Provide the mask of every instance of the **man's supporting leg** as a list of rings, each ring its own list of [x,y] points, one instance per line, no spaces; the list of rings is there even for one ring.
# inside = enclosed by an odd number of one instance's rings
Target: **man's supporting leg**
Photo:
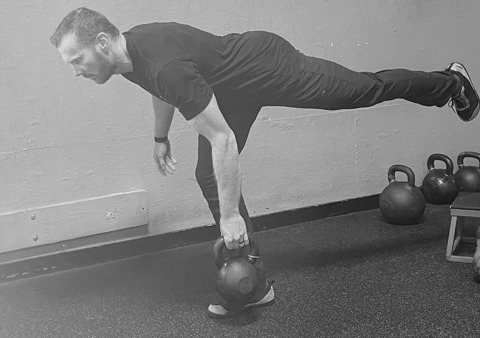
[[[204,137],[199,134],[198,143],[198,159],[195,173],[197,181],[208,204],[217,225],[220,226],[220,209],[218,193],[218,189],[213,167],[211,143]],[[267,273],[260,252],[260,257],[255,264],[260,277],[259,286],[259,290],[255,296],[253,301],[248,304],[232,304],[210,305],[208,313],[211,317],[222,318],[234,315],[246,307],[263,306],[273,303],[274,299],[273,289],[267,279]],[[243,150],[251,127],[260,109],[260,108],[249,109],[241,110],[235,113],[230,112],[226,117],[227,122],[235,133],[239,154]],[[242,195],[241,195],[239,207],[240,214],[244,220],[250,237],[254,237],[253,234],[254,230]]]
[[[199,134],[198,143],[198,160],[196,170],[195,172],[197,181],[201,188],[203,195],[206,200],[214,218],[215,222],[218,227],[220,226],[220,208],[219,203],[218,190],[211,157],[211,146],[208,140]],[[254,230],[242,194],[241,196],[239,207],[240,214],[245,222],[249,236],[253,236]],[[266,271],[262,259],[258,259],[256,265],[261,277],[261,284],[266,284]],[[238,144],[239,150],[243,149],[244,143],[239,145]]]

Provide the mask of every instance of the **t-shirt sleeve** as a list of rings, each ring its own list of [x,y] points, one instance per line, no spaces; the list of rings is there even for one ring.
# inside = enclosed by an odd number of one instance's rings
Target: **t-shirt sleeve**
[[[208,105],[213,95],[213,90],[205,80],[199,71],[196,64],[190,59],[178,59],[169,63],[160,69],[156,74],[155,83],[159,92],[165,100],[179,109],[180,113],[184,116],[186,120],[190,120],[202,112]]]

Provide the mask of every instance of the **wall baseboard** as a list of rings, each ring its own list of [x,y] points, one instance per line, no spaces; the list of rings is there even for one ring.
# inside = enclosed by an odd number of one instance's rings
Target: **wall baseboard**
[[[204,226],[176,232],[156,235],[149,235],[112,242],[105,243],[85,248],[80,248],[69,251],[32,257],[20,261],[0,263],[0,283],[56,272],[98,264],[131,257],[149,254],[173,248],[215,240],[220,235],[216,226]],[[379,194],[353,199],[291,210],[251,218],[255,231],[263,231],[304,222],[378,208],[378,202]]]
[[[6,252],[44,246],[54,243],[95,235],[101,233],[107,233],[136,227],[148,224],[149,217],[148,210],[147,194],[146,190],[131,191],[43,206],[0,214],[0,232],[4,235],[0,236],[0,247]],[[7,231],[13,227],[16,231]]]

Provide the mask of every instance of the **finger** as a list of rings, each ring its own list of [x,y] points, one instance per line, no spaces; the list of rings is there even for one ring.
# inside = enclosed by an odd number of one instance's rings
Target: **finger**
[[[163,159],[159,159],[159,169],[163,176],[167,176],[167,172],[168,172],[166,163],[165,162]]]
[[[165,169],[165,172],[169,174],[173,174],[174,172],[168,164],[167,162],[165,165],[164,171]]]
[[[167,157],[167,161],[166,161],[168,168],[169,168],[173,171],[176,171],[176,169],[173,162],[170,158]]]
[[[243,241],[244,239],[244,243],[245,247],[247,245],[249,245],[249,238],[247,234],[248,233],[245,233],[244,237]]]
[[[175,158],[171,155],[169,157],[173,163],[173,164],[177,164],[177,162]]]
[[[224,236],[224,240],[225,246],[228,250],[230,250],[234,249],[233,242],[232,238],[229,236]]]
[[[240,242],[242,237],[238,235],[234,235],[236,236],[233,236],[232,240],[233,248],[235,249],[239,249],[240,247]]]
[[[239,242],[239,246],[240,248],[245,246],[246,245],[247,245],[245,240],[246,236],[247,235],[243,235],[241,236],[240,237]]]
[[[172,169],[168,162],[168,158],[164,159],[165,158],[159,158],[159,160],[160,166],[163,171],[165,174],[166,176],[167,172],[169,174],[173,174],[175,167]]]
[[[160,164],[157,158],[155,158],[155,163],[158,170],[163,176],[166,176],[166,174],[163,169],[162,169]]]

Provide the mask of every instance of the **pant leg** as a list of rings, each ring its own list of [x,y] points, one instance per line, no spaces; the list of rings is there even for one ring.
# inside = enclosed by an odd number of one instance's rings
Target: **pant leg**
[[[397,99],[402,99],[426,106],[436,106],[440,107],[446,104],[452,96],[458,94],[461,88],[461,82],[450,72],[446,71],[432,72],[414,71],[403,69],[396,69],[386,70],[374,73],[368,72],[356,72],[334,62],[317,58],[300,55],[301,69],[297,83],[289,92],[287,105],[293,107],[326,109],[330,110],[343,109],[351,109],[372,106],[382,102]]]

